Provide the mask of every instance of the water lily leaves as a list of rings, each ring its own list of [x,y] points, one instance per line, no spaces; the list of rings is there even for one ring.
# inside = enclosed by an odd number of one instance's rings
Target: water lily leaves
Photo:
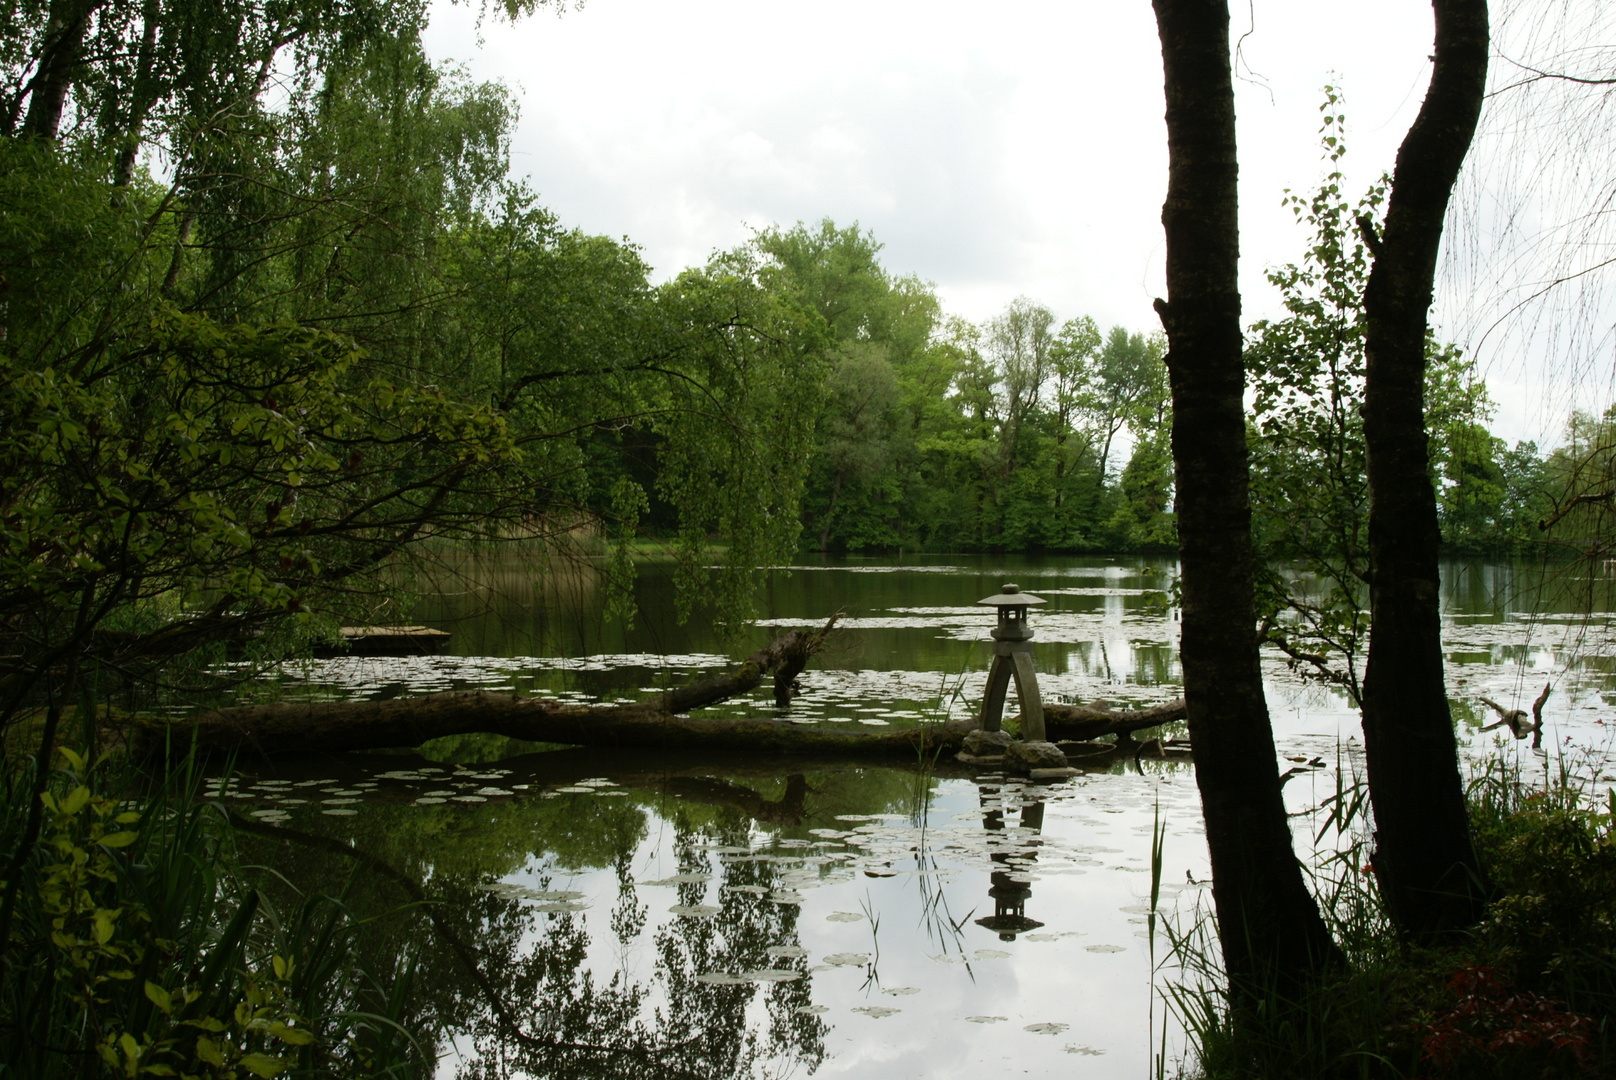
[[[922,989],[914,987],[896,987],[884,989],[882,993],[893,996],[907,996],[920,993]]]
[[[649,886],[666,886],[686,884],[696,884],[705,883],[711,880],[711,874],[700,872],[689,872],[674,875],[660,879],[638,882],[637,884]]]
[[[1125,947],[1109,944],[1087,945],[1086,951],[1099,954],[1109,954],[1118,953],[1126,951]]]
[[[867,961],[869,955],[860,953],[835,953],[823,957],[824,963],[833,966],[863,966]]]
[[[800,946],[771,946],[766,951],[771,958],[780,959],[799,958],[808,956],[808,950]]]
[[[796,981],[802,978],[802,972],[786,969],[760,969],[745,973],[747,978],[753,982],[768,983],[780,983]]]
[[[711,918],[719,914],[721,910],[718,906],[702,904],[686,905],[681,904],[670,906],[669,912],[682,917],[699,918]]]
[[[997,1016],[977,1015],[963,1018],[967,1022],[981,1024],[989,1024],[1001,1022],[1005,1022],[1009,1019],[1003,1016]]]
[[[794,1014],[807,1015],[820,1015],[830,1011],[828,1007],[821,1005],[801,1006],[794,1010]]]
[[[879,1019],[899,1013],[901,1010],[896,1008],[876,1006],[853,1007],[852,1012],[864,1014],[874,1019]]]
[[[842,923],[849,923],[863,921],[864,915],[860,913],[847,912],[843,911],[836,911],[826,916],[826,921]]]
[[[1104,1054],[1104,1050],[1076,1044],[1069,1044],[1063,1047],[1063,1052],[1070,1054],[1088,1056],[1100,1056]]]
[[[711,985],[741,985],[751,982],[747,977],[725,972],[711,972],[702,974],[696,976],[695,981],[702,984]]]
[[[1054,1035],[1067,1031],[1070,1025],[1063,1023],[1045,1022],[1026,1025],[1024,1031],[1036,1034]]]

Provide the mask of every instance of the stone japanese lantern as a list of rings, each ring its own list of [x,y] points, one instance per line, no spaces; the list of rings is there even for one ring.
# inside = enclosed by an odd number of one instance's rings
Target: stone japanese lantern
[[[1032,659],[1032,631],[1027,620],[1028,606],[1045,604],[1044,599],[1021,592],[1017,584],[1005,584],[999,593],[978,601],[978,605],[996,607],[998,616],[997,626],[990,632],[994,642],[992,659],[978,725],[984,731],[999,731],[1009,683],[1014,680],[1020,705],[1021,739],[1031,742],[1045,742],[1043,710]]]
[[[1049,770],[1069,772],[1064,754],[1047,740],[1043,709],[1032,659],[1032,631],[1027,620],[1028,607],[1045,604],[1046,600],[1022,592],[1016,584],[1006,584],[997,595],[980,600],[977,604],[997,608],[998,622],[992,631],[993,653],[977,728],[965,741],[965,753],[979,759],[1001,753],[1007,767],[1031,770],[1035,778]],[[1020,707],[1020,740],[1014,740],[1000,730],[1005,701],[1012,679],[1015,684]]]

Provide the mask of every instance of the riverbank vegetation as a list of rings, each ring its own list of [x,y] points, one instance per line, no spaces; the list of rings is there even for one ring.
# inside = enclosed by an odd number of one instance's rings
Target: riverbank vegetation
[[[1493,884],[1484,915],[1471,934],[1436,944],[1417,944],[1398,937],[1374,880],[1365,789],[1348,781],[1326,802],[1323,829],[1343,838],[1311,866],[1311,884],[1346,963],[1298,1000],[1271,999],[1267,1015],[1278,1022],[1233,1022],[1209,923],[1187,924],[1174,933],[1172,964],[1182,965],[1183,980],[1166,991],[1186,1026],[1197,1061],[1189,1073],[1209,1079],[1246,1076],[1499,1078],[1604,1076],[1616,1031],[1616,805],[1595,795],[1586,763],[1558,758],[1546,764],[1542,778],[1524,775],[1514,758],[1494,757],[1471,778],[1467,791],[1470,825],[1486,875]]]

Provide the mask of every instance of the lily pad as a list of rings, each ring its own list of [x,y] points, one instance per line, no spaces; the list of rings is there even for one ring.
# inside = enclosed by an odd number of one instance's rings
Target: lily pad
[[[865,1014],[875,1019],[882,1018],[902,1012],[896,1008],[876,1006],[853,1007],[852,1012]]]
[[[1023,1030],[1036,1034],[1056,1035],[1068,1030],[1070,1025],[1064,1023],[1046,1022],[1026,1025]]]
[[[883,993],[893,996],[907,996],[920,993],[922,989],[913,987],[895,987],[885,989]]]
[[[823,957],[825,963],[834,966],[863,966],[868,959],[867,954],[857,953],[835,953]]]
[[[990,1016],[981,1015],[965,1017],[966,1022],[981,1024],[988,1024],[1002,1022],[1006,1022],[1008,1018],[1001,1016]]]
[[[1125,947],[1111,944],[1088,945],[1085,950],[1091,953],[1104,954],[1120,953],[1126,951]]]
[[[973,952],[972,957],[973,960],[981,961],[1003,959],[1009,958],[1011,954],[1003,950],[991,949],[978,949]]]
[[[750,981],[766,983],[780,983],[796,981],[802,977],[802,973],[797,971],[784,969],[760,969],[745,973]]]
[[[864,915],[860,913],[856,913],[840,911],[836,911],[826,916],[826,921],[842,923],[849,923],[863,921]]]
[[[827,1006],[819,1005],[812,1005],[799,1007],[793,1011],[797,1014],[806,1015],[820,1015],[830,1011]]]
[[[717,906],[704,904],[684,905],[673,905],[667,910],[676,915],[693,918],[710,918],[719,914],[721,909]]]
[[[766,951],[771,958],[780,959],[805,957],[809,954],[807,949],[800,946],[771,946]]]
[[[695,982],[710,985],[737,985],[748,984],[751,980],[746,976],[723,972],[712,972],[696,975]]]

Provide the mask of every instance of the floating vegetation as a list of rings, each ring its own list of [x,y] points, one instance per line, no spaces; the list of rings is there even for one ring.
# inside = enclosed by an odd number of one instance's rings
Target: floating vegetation
[[[672,906],[667,910],[677,916],[704,919],[714,917],[720,913],[721,908],[714,905],[701,904],[685,905],[681,904]]]
[[[1068,1023],[1045,1022],[1026,1025],[1024,1030],[1033,1034],[1054,1035],[1061,1034],[1070,1028]]]
[[[912,987],[897,987],[884,989],[882,993],[893,996],[907,996],[917,994],[922,992],[920,988]]]
[[[849,1011],[864,1014],[874,1019],[878,1019],[897,1014],[902,1011],[898,1008],[879,1006],[862,1006],[853,1008]]]
[[[824,963],[833,967],[844,966],[864,966],[869,959],[868,954],[844,952],[829,954],[822,959]]]
[[[1125,947],[1112,944],[1099,944],[1085,947],[1087,952],[1099,954],[1111,954],[1125,952]]]
[[[826,916],[826,921],[842,923],[849,923],[862,921],[865,917],[863,914],[843,911],[835,911]]]
[[[1009,1018],[1002,1016],[977,1015],[965,1017],[964,1020],[969,1023],[986,1024],[1006,1022]]]

